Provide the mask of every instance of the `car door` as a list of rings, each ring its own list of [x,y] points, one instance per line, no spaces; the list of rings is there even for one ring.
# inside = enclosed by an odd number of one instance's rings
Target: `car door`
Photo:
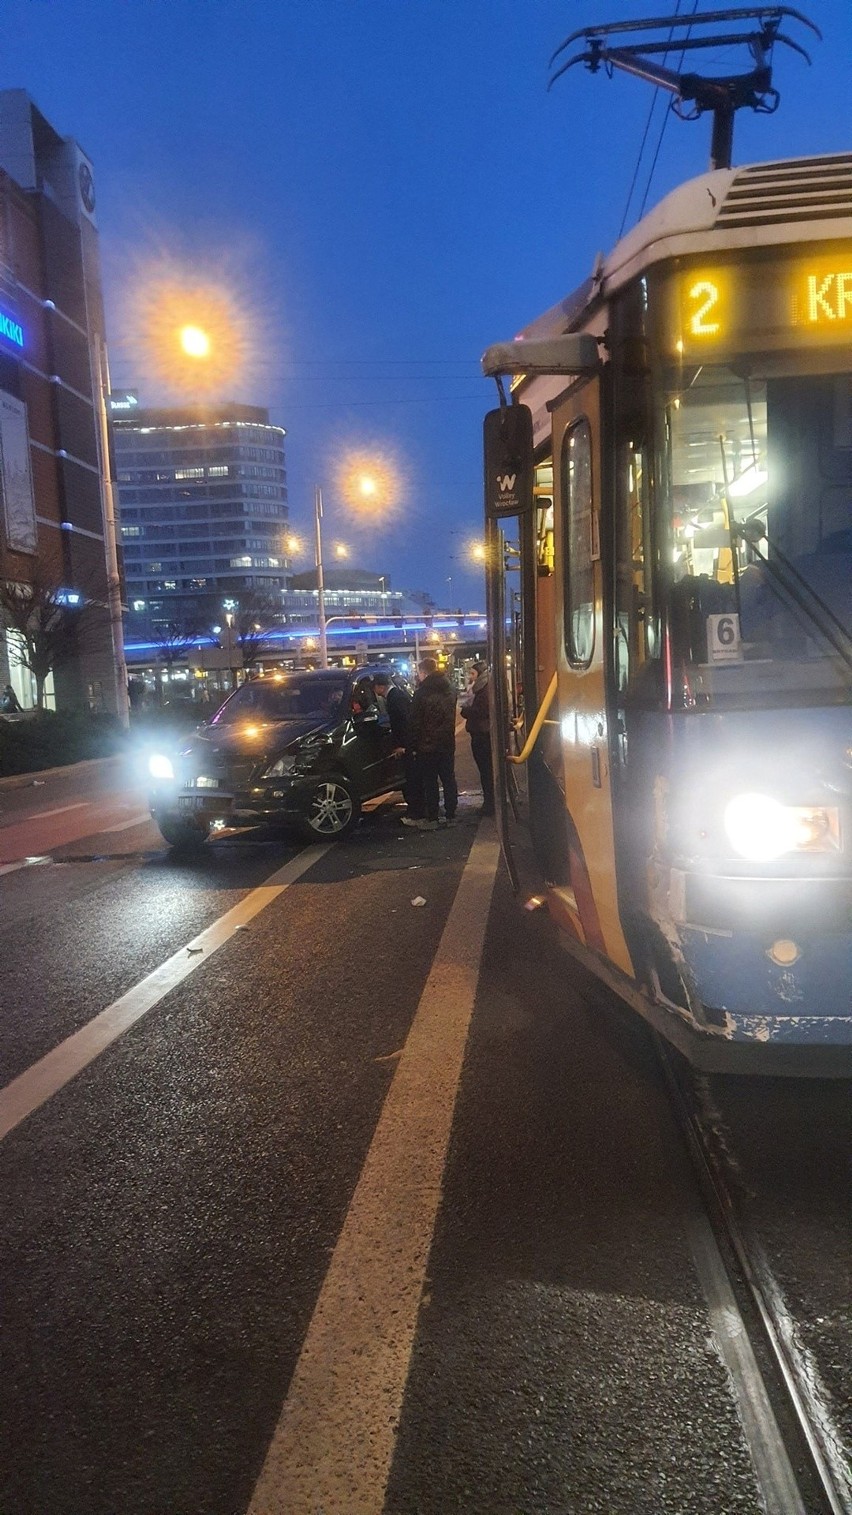
[[[341,752],[346,767],[356,782],[361,796],[367,796],[384,792],[394,787],[393,776],[395,761],[391,756],[393,745],[388,717],[381,712],[369,676],[362,676],[354,682],[351,698],[351,735],[347,732]]]

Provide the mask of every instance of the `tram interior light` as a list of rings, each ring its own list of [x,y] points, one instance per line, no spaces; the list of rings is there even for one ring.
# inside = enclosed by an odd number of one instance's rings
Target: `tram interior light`
[[[839,813],[835,808],[786,806],[772,797],[753,793],[735,796],[727,805],[724,816],[725,831],[732,847],[739,855],[750,861],[770,861],[790,852],[832,852],[840,849]]]
[[[767,472],[759,467],[752,465],[744,471],[742,475],[729,484],[727,492],[730,498],[742,498],[747,496],[766,485],[768,478]]]

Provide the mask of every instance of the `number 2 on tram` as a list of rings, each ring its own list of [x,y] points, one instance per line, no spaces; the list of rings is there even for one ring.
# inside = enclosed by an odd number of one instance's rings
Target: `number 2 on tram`
[[[486,419],[486,512],[490,628],[497,707],[494,743],[502,842],[517,887],[542,896],[579,955],[701,1068],[849,1075],[852,1064],[852,154],[711,171],[677,189],[625,236],[582,289],[537,320],[531,333],[487,350],[483,371],[512,377],[511,396]]]

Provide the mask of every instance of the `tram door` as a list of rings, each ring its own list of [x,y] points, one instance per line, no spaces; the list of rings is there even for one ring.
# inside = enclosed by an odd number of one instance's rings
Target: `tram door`
[[[556,639],[559,727],[571,889],[586,942],[632,975],[632,965],[620,924],[616,881],[606,688],[606,661],[600,521],[602,496],[600,379],[596,378],[574,385],[554,407],[552,415],[554,487]]]

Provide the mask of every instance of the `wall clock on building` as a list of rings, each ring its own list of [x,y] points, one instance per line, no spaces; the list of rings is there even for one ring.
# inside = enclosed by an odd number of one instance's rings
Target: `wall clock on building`
[[[81,197],[83,205],[89,215],[93,214],[95,207],[95,191],[92,173],[87,163],[83,162],[79,165],[78,176]]]

